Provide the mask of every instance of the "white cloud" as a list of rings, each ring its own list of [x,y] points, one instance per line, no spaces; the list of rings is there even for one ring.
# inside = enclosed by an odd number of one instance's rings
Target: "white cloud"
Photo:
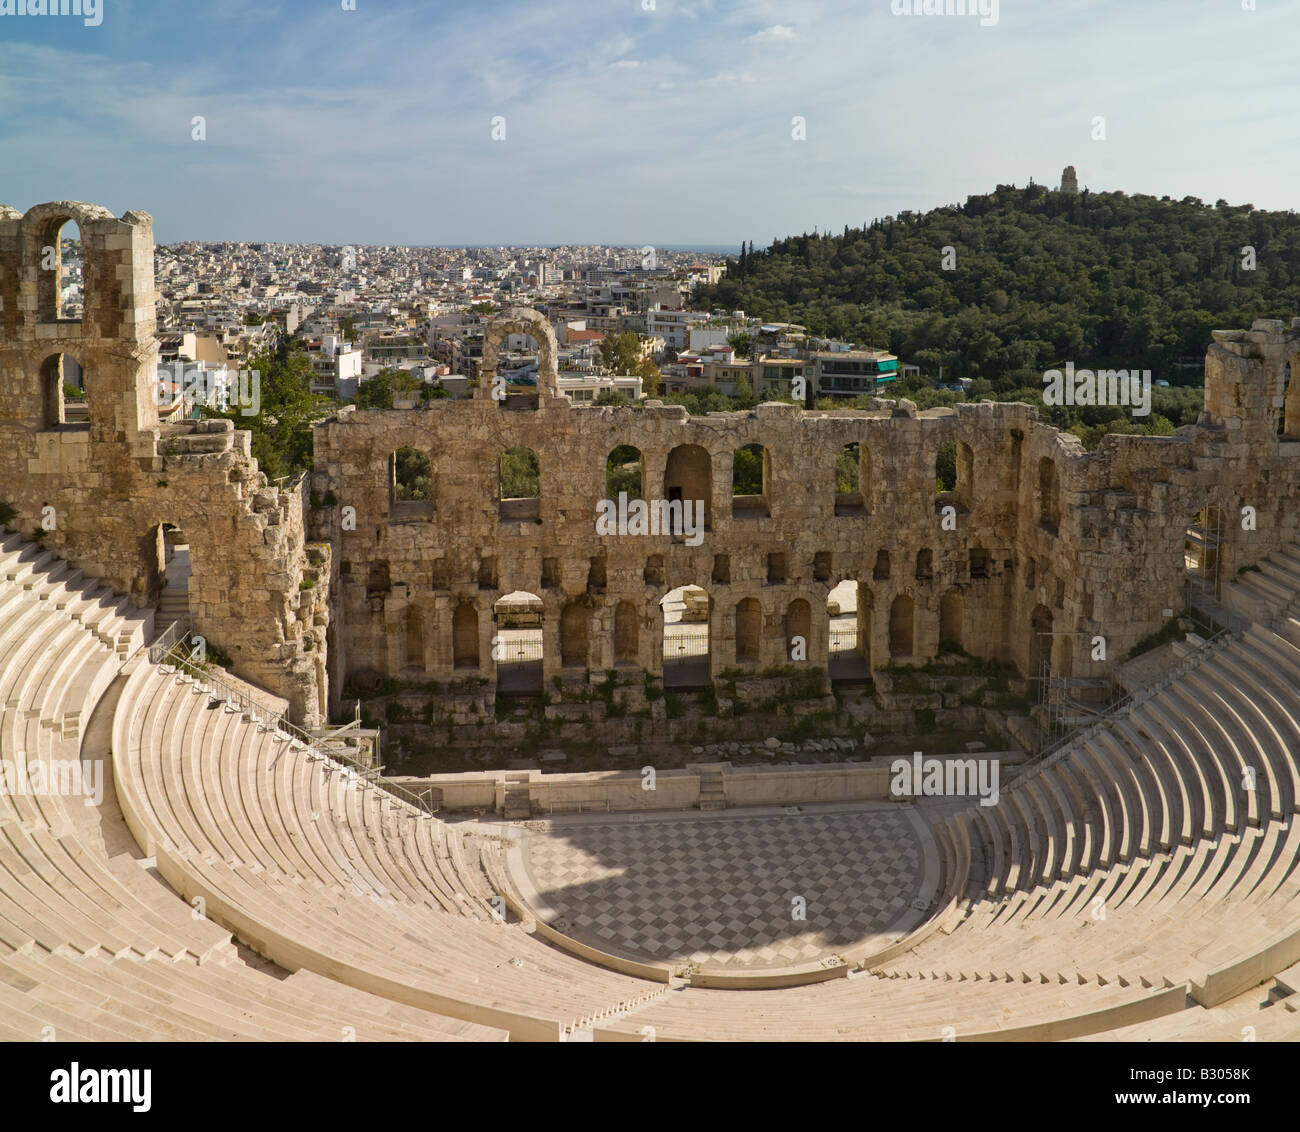
[[[748,41],[760,43],[784,41],[791,41],[797,39],[798,35],[794,28],[787,25],[773,25],[750,36]]]

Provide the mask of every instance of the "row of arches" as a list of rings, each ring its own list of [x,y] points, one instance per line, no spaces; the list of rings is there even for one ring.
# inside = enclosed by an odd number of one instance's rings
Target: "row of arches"
[[[830,679],[861,683],[869,678],[874,601],[871,590],[850,579],[832,588],[816,625],[813,604],[803,597],[792,600],[782,609],[765,611],[759,599],[747,595],[729,608],[732,647],[721,646],[714,622],[722,611],[703,586],[685,585],[669,591],[658,601],[660,644],[665,688],[708,687],[714,664],[759,665],[775,631],[780,633],[785,662],[794,664],[827,656]],[[484,671],[484,647],[488,647],[500,690],[508,694],[531,694],[541,691],[547,639],[558,649],[559,669],[588,669],[597,664],[593,656],[595,609],[585,598],[571,598],[558,609],[558,633],[545,632],[545,604],[538,595],[518,590],[497,599],[491,607],[491,636],[484,639],[481,609],[466,597],[455,604],[450,617],[452,669],[465,673]],[[612,608],[612,659],[616,667],[646,664],[644,633],[654,627],[641,604],[624,598]],[[916,654],[919,618],[936,616],[934,611],[919,608],[910,593],[895,596],[884,614],[887,620],[888,661],[908,661]],[[412,605],[403,616],[402,667],[426,671],[430,624],[424,609]],[[961,648],[965,635],[965,604],[963,594],[954,588],[942,595],[937,608],[938,640]],[[826,651],[814,650],[815,638]]]
[[[540,462],[535,450],[521,445],[506,449],[498,459],[497,496],[501,519],[537,519],[542,486]],[[733,457],[731,488],[733,519],[770,517],[771,455],[769,448],[753,442],[736,450]],[[699,445],[679,445],[668,452],[661,498],[670,503],[681,500],[704,500],[706,529],[712,524],[712,456]],[[871,454],[856,442],[842,447],[835,468],[835,515],[866,515],[871,483]],[[964,441],[942,445],[936,457],[936,499],[968,510],[973,503],[974,454]],[[394,504],[434,502],[432,468],[428,455],[414,447],[397,448],[389,462],[391,499]],[[615,500],[622,494],[631,499],[646,499],[644,465],[641,451],[633,445],[618,445],[608,453],[605,463],[605,498]],[[1039,524],[1053,533],[1059,528],[1060,508],[1058,475],[1055,461],[1045,456],[1039,461],[1038,516]]]

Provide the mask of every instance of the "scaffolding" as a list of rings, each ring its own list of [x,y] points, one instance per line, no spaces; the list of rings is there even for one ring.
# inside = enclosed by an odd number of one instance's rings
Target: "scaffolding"
[[[1038,719],[1044,747],[1055,744],[1066,734],[1092,723],[1105,714],[1123,693],[1111,677],[1069,677],[1056,674],[1051,661],[1052,650],[1048,649],[1040,661],[1037,678],[1038,690]],[[1039,635],[1055,637],[1091,636],[1086,633],[1064,631]]]
[[[1186,530],[1184,556],[1187,575],[1187,587],[1189,592],[1205,594],[1217,600],[1220,596],[1220,560],[1223,541],[1223,509],[1217,506],[1211,505],[1204,508]]]

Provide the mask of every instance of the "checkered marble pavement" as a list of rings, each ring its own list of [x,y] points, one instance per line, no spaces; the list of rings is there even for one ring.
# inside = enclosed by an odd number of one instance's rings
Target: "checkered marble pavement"
[[[575,939],[631,958],[744,968],[780,967],[808,963],[888,930],[919,893],[923,854],[911,822],[895,808],[883,808],[743,818],[711,814],[687,820],[640,817],[597,824],[556,824],[547,832],[530,832],[524,843],[525,868],[542,904],[564,919],[557,927]],[[794,896],[805,900],[806,919],[794,919]]]

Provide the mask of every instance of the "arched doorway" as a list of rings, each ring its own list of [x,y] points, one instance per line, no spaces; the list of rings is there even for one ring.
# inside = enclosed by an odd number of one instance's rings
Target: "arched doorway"
[[[158,621],[160,629],[175,621],[188,622],[190,614],[189,599],[190,580],[192,571],[189,541],[184,532],[176,525],[162,522],[154,530],[155,563],[160,590]]]
[[[832,682],[865,684],[869,678],[868,662],[870,638],[871,594],[855,580],[844,580],[832,588],[828,594],[826,606],[828,621],[828,674]]]
[[[663,666],[665,687],[685,690],[706,688],[711,685],[710,633],[711,621],[711,599],[703,588],[691,584],[670,591],[660,602],[663,618]]]
[[[496,631],[493,640],[493,654],[497,669],[497,691],[499,696],[535,696],[543,693],[543,603],[537,595],[524,591],[515,591],[498,599],[493,608]]]

